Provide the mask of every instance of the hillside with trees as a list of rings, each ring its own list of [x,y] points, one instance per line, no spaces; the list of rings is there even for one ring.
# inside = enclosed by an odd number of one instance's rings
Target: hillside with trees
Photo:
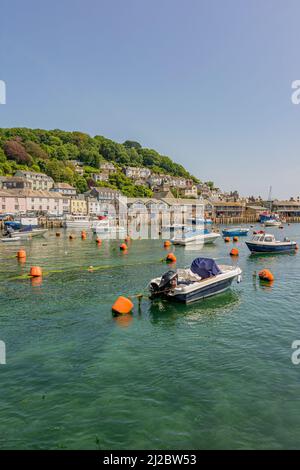
[[[110,176],[109,181],[98,185],[111,187],[122,191],[124,195],[134,197],[151,196],[152,192],[146,185],[136,185],[122,173],[122,167],[127,166],[146,167],[155,173],[163,173],[193,179],[196,183],[198,180],[194,177],[181,165],[174,162],[167,156],[160,155],[156,150],[144,148],[137,142],[128,140],[121,144],[99,135],[92,137],[88,134],[76,131],[70,132],[59,130],[49,130],[22,128],[0,128],[0,176],[11,176],[19,169],[45,173],[53,178],[55,182],[67,182],[76,187],[81,193],[87,190],[92,183],[91,173],[99,173],[101,163],[108,161],[113,163],[117,169],[117,173]],[[84,171],[82,176],[78,174],[70,160],[77,160],[82,163]]]

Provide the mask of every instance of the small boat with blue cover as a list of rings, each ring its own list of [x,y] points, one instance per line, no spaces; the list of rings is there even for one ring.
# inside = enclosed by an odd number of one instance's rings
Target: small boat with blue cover
[[[280,253],[291,252],[297,250],[297,243],[286,238],[282,241],[276,240],[273,234],[260,233],[255,235],[252,240],[246,243],[247,246],[252,253]]]
[[[221,293],[229,289],[234,279],[240,282],[242,271],[238,266],[221,265],[217,265],[213,259],[207,258],[196,258],[192,263],[190,268],[171,270],[167,272],[162,276],[151,280],[149,286],[150,294],[150,298],[153,299],[158,297],[173,301],[183,302],[187,304],[196,301]]]
[[[235,227],[231,228],[224,228],[226,229],[222,230],[222,233],[224,237],[243,236],[247,236],[249,232],[250,229],[249,228],[239,227]]]

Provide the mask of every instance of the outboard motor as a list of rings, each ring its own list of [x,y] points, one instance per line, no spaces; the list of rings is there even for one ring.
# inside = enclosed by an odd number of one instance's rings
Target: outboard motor
[[[176,286],[178,278],[178,276],[177,272],[173,270],[170,270],[163,275],[159,284],[153,282],[150,284],[151,298],[165,294]]]

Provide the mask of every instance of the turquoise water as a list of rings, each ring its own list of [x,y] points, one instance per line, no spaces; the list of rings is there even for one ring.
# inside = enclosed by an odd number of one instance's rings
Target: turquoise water
[[[220,263],[238,262],[243,270],[243,282],[226,293],[197,304],[186,306],[161,302],[153,304],[145,297],[139,309],[136,301],[133,316],[112,318],[111,305],[120,294],[131,295],[144,291],[149,280],[167,269],[159,260],[167,254],[160,240],[136,240],[131,243],[127,254],[120,253],[118,241],[104,241],[101,247],[97,247],[91,236],[83,242],[79,237],[71,241],[65,235],[57,239],[53,231],[44,239],[36,239],[25,244],[27,259],[25,264],[20,264],[15,257],[17,246],[0,245],[0,339],[6,342],[7,365],[0,365],[0,448],[5,449],[206,449],[300,448],[300,367],[291,363],[291,343],[300,337],[300,254],[251,257],[242,238],[236,245],[240,251],[239,261],[232,261],[228,254],[233,245],[218,241],[215,246],[207,246],[200,252],[176,248],[177,266],[186,266],[198,255],[215,257]],[[63,270],[43,276],[42,284],[17,277],[28,272],[31,265],[40,265],[44,272]],[[275,283],[271,286],[261,285],[252,273],[266,267],[275,274]],[[300,225],[292,225],[284,230],[269,229],[280,236],[288,236],[300,242]],[[86,270],[89,265],[104,267],[91,273]]]

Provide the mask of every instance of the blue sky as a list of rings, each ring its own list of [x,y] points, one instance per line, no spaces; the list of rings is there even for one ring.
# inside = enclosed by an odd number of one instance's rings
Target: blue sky
[[[266,198],[270,184],[275,196],[282,198],[300,194],[300,107],[291,103],[291,82],[300,78],[300,2],[296,0],[62,0],[40,1],[32,0],[1,0],[0,53],[0,78],[7,84],[7,105],[0,105],[0,127],[20,126],[84,131],[93,135],[100,134],[121,142],[127,139],[137,140],[144,146],[153,148],[181,163],[202,180],[212,180],[225,190],[238,189],[242,195],[259,194]]]

